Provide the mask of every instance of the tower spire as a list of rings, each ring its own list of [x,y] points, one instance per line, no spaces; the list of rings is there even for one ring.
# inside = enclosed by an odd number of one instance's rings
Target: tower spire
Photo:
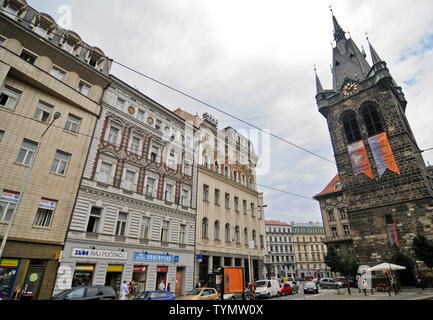
[[[337,43],[341,40],[345,39],[345,33],[343,29],[342,29],[333,13],[332,7],[330,5],[330,10],[332,14],[333,23],[334,27],[334,38]]]
[[[368,42],[373,65],[381,61],[383,61],[382,60],[377,53],[370,42],[368,37],[366,33],[366,38]]]
[[[314,69],[316,81],[316,94],[318,94],[324,91],[321,83],[319,78],[318,77],[317,73],[316,66],[314,66]]]

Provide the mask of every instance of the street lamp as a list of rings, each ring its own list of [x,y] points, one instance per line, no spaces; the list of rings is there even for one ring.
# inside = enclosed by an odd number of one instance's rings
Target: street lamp
[[[37,146],[37,148],[33,157],[30,162],[28,170],[24,181],[15,207],[13,211],[4,236],[1,243],[0,250],[0,258],[2,257],[3,253],[8,237],[13,221],[19,206],[25,190],[27,184],[37,155],[40,149],[41,142],[39,142]],[[53,117],[53,119],[41,136],[41,141],[45,134],[54,122],[56,120],[60,118],[61,117],[61,113],[60,112],[56,112]]]

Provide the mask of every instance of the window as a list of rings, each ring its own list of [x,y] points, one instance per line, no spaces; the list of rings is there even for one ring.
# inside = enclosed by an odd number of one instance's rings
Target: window
[[[263,249],[264,247],[264,236],[262,235],[260,235],[260,248]]]
[[[3,45],[6,39],[5,38],[0,36],[0,46],[4,46]]]
[[[16,206],[17,201],[19,197],[19,193],[3,192],[2,197],[3,200],[0,201],[0,221],[10,221],[11,218],[14,210]],[[7,196],[4,195],[7,194]]]
[[[185,159],[184,162],[184,174],[191,175],[192,173],[192,168],[190,160]]]
[[[144,122],[145,120],[145,112],[143,110],[139,109],[138,110],[137,115],[137,119],[140,121]]]
[[[347,215],[345,210],[343,209],[341,209],[339,210],[340,214],[340,219],[347,219]]]
[[[30,164],[35,154],[38,145],[36,143],[25,140],[24,140],[16,160],[17,163],[28,165]]]
[[[14,19],[16,19],[18,15],[18,8],[13,7],[12,4],[9,4],[5,6],[7,7],[2,8],[3,12],[11,18]]]
[[[204,238],[208,238],[208,220],[205,216],[202,220],[202,237]]]
[[[42,198],[39,205],[33,225],[35,226],[42,227],[50,227],[50,226],[52,219],[54,210],[56,205],[56,201],[54,201]]]
[[[234,199],[234,207],[236,212],[239,212],[239,198],[235,196]]]
[[[118,97],[116,102],[116,106],[119,110],[124,111],[126,101]]]
[[[21,94],[22,93],[14,89],[6,87],[3,87],[0,97],[0,106],[2,106],[8,109],[13,110],[15,109],[16,105]]]
[[[117,145],[118,137],[119,139],[120,129],[115,127],[111,126],[109,130],[108,137],[107,141],[111,144]]]
[[[235,228],[235,241],[236,243],[240,243],[240,227],[237,225]]]
[[[181,196],[181,204],[182,206],[187,207],[189,206],[189,190],[185,189],[182,189]]]
[[[220,240],[220,224],[218,220],[216,220],[214,224],[214,239],[216,240]]]
[[[209,168],[209,159],[207,155],[204,155],[203,158],[203,165],[205,168]]]
[[[128,213],[124,212],[119,212],[117,221],[116,226],[115,235],[120,236],[125,236],[126,226],[127,225]]]
[[[208,203],[209,199],[209,186],[207,185],[203,185],[203,201],[207,201]]]
[[[238,178],[237,173],[234,169],[233,174],[233,178],[235,182],[238,182]]]
[[[39,101],[38,106],[37,105],[33,118],[46,123],[49,121],[51,113],[52,113],[53,109],[53,107],[46,104],[42,102],[40,102]]]
[[[214,171],[217,173],[219,173],[219,165],[218,161],[215,161],[214,166]]]
[[[349,110],[344,113],[343,116],[342,120],[344,129],[348,143],[352,143],[361,140],[361,137],[359,128],[355,112]]]
[[[345,236],[349,236],[350,234],[349,226],[347,225],[343,225],[343,231]]]
[[[243,213],[246,214],[247,214],[247,200],[243,200]]]
[[[248,229],[246,228],[244,228],[244,244],[247,245],[248,245]],[[273,251],[272,249],[272,245],[271,247],[271,251]]]
[[[164,200],[169,202],[173,202],[173,190],[174,188],[172,184],[166,183],[165,188],[165,195]]]
[[[70,159],[70,155],[58,150],[57,149],[51,168],[51,172],[59,174],[64,175],[66,171],[68,163]]]
[[[331,227],[332,238],[333,237],[338,237],[338,235],[336,227]]]
[[[230,195],[229,193],[225,193],[225,208],[228,209],[230,208]]]
[[[52,68],[50,72],[50,74],[56,78],[61,81],[64,81],[66,74],[66,72],[55,66],[52,66]]]
[[[74,50],[75,44],[69,41],[64,41],[63,45],[62,46],[64,50],[71,54],[72,54]]]
[[[335,221],[334,215],[333,211],[328,211],[328,221]]]
[[[252,232],[252,239],[254,243],[255,248],[257,245],[256,231],[254,229]]]
[[[111,174],[113,166],[111,163],[102,161],[99,168],[97,175],[97,180],[102,183],[109,184],[110,184],[111,180]]]
[[[169,221],[165,220],[162,222],[161,235],[161,242],[168,242],[169,225]]]
[[[123,188],[129,190],[134,190],[135,188],[135,184],[136,172],[134,171],[128,170],[126,169],[125,173],[125,177],[123,181]]]
[[[69,131],[73,133],[78,133],[79,128],[81,120],[82,119],[71,114],[69,114],[66,122],[65,129],[65,130]]]
[[[162,125],[162,124],[161,120],[156,120],[155,125],[155,129],[160,130]]]
[[[243,186],[246,186],[246,180],[245,175],[242,174],[241,177],[241,182]]]
[[[141,222],[140,237],[143,239],[149,239],[150,223],[150,217],[142,216]]]
[[[28,51],[23,49],[20,55],[21,58],[27,62],[31,64],[34,64],[37,58],[38,57]]]
[[[153,197],[155,184],[156,179],[155,179],[151,177],[147,177],[146,187],[145,194],[150,197]]]
[[[99,229],[100,222],[101,220],[102,208],[92,206],[88,222],[86,231],[89,232],[93,233],[97,233]]]
[[[251,203],[251,216],[253,216],[254,218],[255,212],[255,208],[254,203]]]
[[[168,167],[175,170],[176,168],[175,156],[175,152],[173,148],[172,151],[171,149],[168,156],[167,163]]]
[[[150,156],[150,160],[154,162],[159,162],[159,148],[155,146],[152,146],[151,149]]]
[[[225,240],[226,242],[230,242],[231,241],[230,236],[230,224],[228,223],[226,223],[225,228]]]
[[[179,230],[179,244],[185,244],[186,242],[186,226],[185,224],[181,224]]]
[[[77,90],[82,94],[88,97],[91,89],[91,86],[87,84],[82,81],[80,81],[78,85],[78,86]]]
[[[141,146],[141,141],[142,139],[140,137],[136,136],[133,135],[131,140],[130,147],[130,151],[136,154],[140,154]]]
[[[261,213],[262,209],[259,205],[257,208],[257,215],[258,219],[261,219],[262,215]]]
[[[224,169],[224,174],[226,178],[229,178],[229,170],[227,166],[225,166]]]
[[[46,37],[48,33],[48,29],[47,31],[43,26],[39,25],[38,25],[34,27],[33,31],[42,37]]]
[[[0,131],[0,141],[1,141],[4,134],[4,131]]]
[[[378,113],[377,108],[373,105],[368,105],[361,110],[361,113],[365,123],[369,137],[384,132],[384,129]]]

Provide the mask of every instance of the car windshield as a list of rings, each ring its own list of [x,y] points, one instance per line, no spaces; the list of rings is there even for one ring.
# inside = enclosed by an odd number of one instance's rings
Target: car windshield
[[[69,289],[62,291],[59,293],[53,296],[52,298],[57,299],[62,299],[68,295],[72,290],[73,289]]]
[[[267,282],[265,281],[256,281],[255,284],[256,287],[265,287],[267,286]]]
[[[202,290],[200,289],[194,289],[186,293],[186,295],[196,295],[200,294]]]
[[[305,287],[311,287],[309,288],[314,287],[316,286],[314,282],[307,282],[305,285]]]
[[[137,296],[137,298],[144,299],[145,299],[149,296],[149,292],[147,291],[142,291],[144,292],[140,292]]]

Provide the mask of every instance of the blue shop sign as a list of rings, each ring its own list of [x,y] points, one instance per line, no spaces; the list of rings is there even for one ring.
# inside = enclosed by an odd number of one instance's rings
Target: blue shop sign
[[[178,256],[173,257],[172,255],[152,254],[148,254],[139,252],[135,252],[133,258],[134,260],[139,261],[158,262],[178,262],[179,258]]]
[[[197,257],[197,262],[200,263],[202,262],[202,254],[198,254]]]

